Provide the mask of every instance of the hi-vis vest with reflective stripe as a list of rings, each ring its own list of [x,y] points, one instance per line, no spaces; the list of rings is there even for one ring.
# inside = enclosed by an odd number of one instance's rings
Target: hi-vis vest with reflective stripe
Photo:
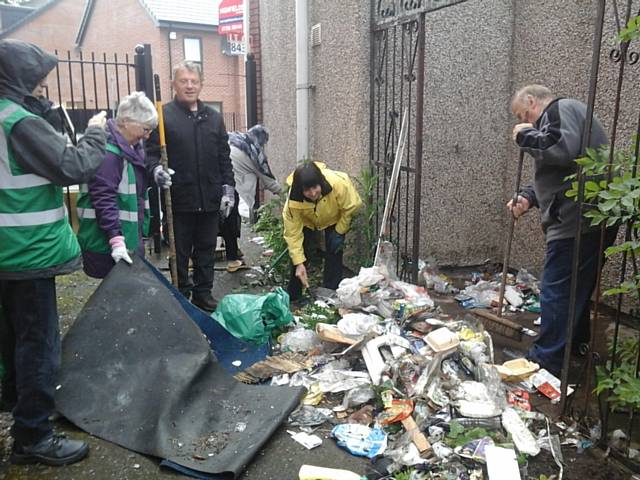
[[[138,218],[138,209],[135,172],[133,166],[124,156],[120,148],[115,145],[108,143],[105,149],[123,159],[123,168],[120,182],[117,189],[116,201],[119,213],[120,226],[128,250],[137,250],[139,241]],[[77,210],[79,222],[78,239],[82,250],[97,253],[111,253],[111,247],[105,234],[98,226],[95,209],[92,204],[87,185],[83,183],[80,187],[80,192],[77,202]],[[143,230],[145,236],[148,225],[148,200],[147,195],[145,191],[145,205]]]
[[[80,252],[78,244],[67,218],[67,212],[63,200],[62,188],[54,185],[47,179],[38,175],[24,172],[15,161],[9,142],[12,129],[16,123],[25,118],[35,116],[17,104],[5,99],[0,100],[0,271],[21,272],[48,268],[63,264],[75,258]]]

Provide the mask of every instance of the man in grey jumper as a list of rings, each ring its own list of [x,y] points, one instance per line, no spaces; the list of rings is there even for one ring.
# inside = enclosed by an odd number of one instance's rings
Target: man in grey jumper
[[[518,217],[533,207],[539,207],[546,244],[545,260],[541,288],[541,330],[528,354],[529,358],[556,375],[560,373],[566,341],[566,329],[568,317],[574,242],[580,210],[575,200],[565,195],[572,182],[564,179],[577,171],[575,160],[580,156],[582,136],[586,119],[586,105],[576,100],[555,97],[547,87],[540,85],[529,85],[519,90],[513,97],[511,108],[518,121],[513,130],[513,139],[522,150],[534,158],[534,184],[520,191],[515,207],[510,200],[508,205],[514,216]],[[590,340],[590,322],[589,301],[596,283],[600,250],[600,230],[592,228],[588,219],[583,219],[581,233],[582,237],[575,316],[576,321],[572,343],[575,347]],[[594,117],[592,125],[590,147],[595,148],[608,144],[608,138],[600,121]],[[607,232],[603,249],[613,244],[618,228],[610,228]]]

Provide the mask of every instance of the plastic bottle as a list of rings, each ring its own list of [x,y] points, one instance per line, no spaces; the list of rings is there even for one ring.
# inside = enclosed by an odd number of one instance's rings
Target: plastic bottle
[[[367,480],[367,477],[361,476],[353,472],[345,470],[320,467],[308,465],[302,465],[299,472],[299,480]]]

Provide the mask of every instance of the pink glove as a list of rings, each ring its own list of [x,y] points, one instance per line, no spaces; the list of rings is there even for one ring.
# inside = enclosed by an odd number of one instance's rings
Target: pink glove
[[[132,264],[133,262],[127,251],[125,240],[124,236],[115,236],[110,239],[109,243],[111,247],[111,255],[113,259],[116,263],[121,260],[123,260],[129,264]]]

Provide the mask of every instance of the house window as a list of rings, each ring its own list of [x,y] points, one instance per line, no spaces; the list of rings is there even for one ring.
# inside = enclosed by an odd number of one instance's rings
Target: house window
[[[203,103],[208,106],[220,113],[222,114],[223,112],[222,106],[222,102],[220,101],[204,101]]]
[[[202,43],[201,38],[184,38],[184,59],[188,61],[192,61],[200,64],[202,68]]]

